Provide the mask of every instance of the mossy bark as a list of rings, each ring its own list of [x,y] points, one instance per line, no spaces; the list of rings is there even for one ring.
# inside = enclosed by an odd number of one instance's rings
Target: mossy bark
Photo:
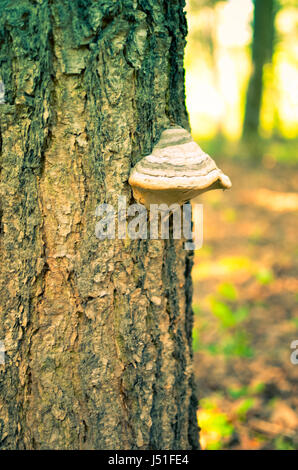
[[[162,130],[174,122],[187,128],[188,120],[184,102],[183,52],[187,27],[183,10],[184,0],[163,1],[159,0],[2,0],[0,4],[0,74],[5,86],[5,104],[0,104],[0,209],[1,221],[0,244],[0,340],[5,342],[6,360],[0,367],[0,449],[197,449],[196,401],[193,382],[191,338],[192,320],[190,275],[192,256],[179,240],[98,240],[95,235],[95,207],[104,202],[117,205],[117,195],[123,195],[132,203],[131,190],[127,182],[131,167],[144,155],[149,153]]]

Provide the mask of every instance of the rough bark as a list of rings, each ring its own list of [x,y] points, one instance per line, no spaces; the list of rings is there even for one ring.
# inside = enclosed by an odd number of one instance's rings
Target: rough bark
[[[180,240],[98,240],[95,236],[95,207],[102,202],[116,205],[118,195],[124,195],[132,203],[131,191],[127,182],[130,169],[142,156],[150,152],[161,132],[171,121],[188,128],[188,120],[184,102],[183,52],[187,27],[183,9],[185,0],[121,0],[2,0],[0,4],[0,75],[5,85],[5,104],[0,105],[0,194],[1,212],[0,255],[0,340],[5,341],[6,363],[0,366],[0,449],[197,449],[196,401],[193,384],[191,338],[192,321],[190,276],[192,254],[184,250]]]
[[[272,61],[274,36],[274,23],[276,8],[275,0],[255,0],[253,28],[252,57],[252,64],[253,66],[247,92],[246,105],[243,132],[244,139],[257,136],[259,128],[260,115],[263,90],[263,73],[265,64]]]

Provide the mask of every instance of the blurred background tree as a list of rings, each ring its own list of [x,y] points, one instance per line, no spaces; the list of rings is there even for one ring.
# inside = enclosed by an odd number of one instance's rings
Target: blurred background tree
[[[193,134],[201,141],[206,141],[205,149],[211,151],[218,150],[220,154],[255,157],[253,146],[239,145],[243,136],[248,138],[242,141],[261,143],[259,154],[270,153],[275,160],[298,161],[295,152],[298,124],[297,65],[298,61],[297,46],[298,12],[295,0],[187,0],[189,31],[185,62],[186,75],[187,104],[190,115]]]
[[[252,70],[247,93],[243,133],[244,138],[249,138],[254,137],[258,134],[260,115],[263,86],[263,71],[266,63],[272,63],[274,39],[274,30],[275,32],[274,22],[278,3],[274,0],[254,0],[254,7],[253,35],[252,48]]]

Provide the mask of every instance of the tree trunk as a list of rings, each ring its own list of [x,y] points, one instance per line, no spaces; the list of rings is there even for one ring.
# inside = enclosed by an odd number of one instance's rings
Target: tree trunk
[[[5,345],[5,364],[0,365],[0,449],[189,449],[198,447],[195,394],[193,381],[191,338],[192,323],[190,270],[192,265],[192,254],[184,250],[182,240],[98,240],[95,235],[95,208],[103,202],[117,206],[118,195],[126,196],[129,203],[134,201],[127,181],[131,167],[144,155],[148,154],[162,131],[172,122],[188,127],[184,93],[183,53],[187,28],[183,9],[185,0],[124,0],[115,2],[111,0],[5,0],[0,3],[0,74],[5,86],[5,104],[0,105],[1,218],[0,251],[0,339]]]
[[[244,138],[256,137],[258,135],[263,88],[263,73],[265,64],[272,62],[274,35],[274,29],[275,9],[274,0],[255,0],[253,30],[252,57],[253,68],[248,87],[247,94],[243,133]]]

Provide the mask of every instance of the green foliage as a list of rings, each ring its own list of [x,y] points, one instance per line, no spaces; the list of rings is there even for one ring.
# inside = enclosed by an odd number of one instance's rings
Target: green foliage
[[[256,279],[258,280],[260,284],[265,285],[269,284],[274,280],[274,276],[272,271],[271,270],[266,268],[261,268],[255,275]]]
[[[198,329],[196,328],[194,328],[192,334],[192,347],[194,352],[197,352],[199,349],[199,338]]]
[[[255,386],[249,387],[249,393],[255,395],[260,394],[264,391],[265,387],[265,383],[261,382],[259,382],[254,385]]]
[[[251,397],[244,399],[237,408],[236,412],[239,419],[239,420],[244,421],[246,418],[247,412],[254,407],[255,403],[255,399]]]
[[[242,387],[232,387],[227,389],[228,394],[234,399],[238,399],[243,397],[247,395],[248,393],[248,387],[244,386]]]
[[[237,300],[238,296],[238,293],[236,288],[235,285],[230,282],[224,282],[219,285],[217,289],[220,295],[228,300],[233,301]]]
[[[281,436],[278,436],[274,441],[274,446],[276,450],[297,450],[291,440],[285,437]]]
[[[265,388],[265,384],[263,382],[259,382],[253,386],[247,387],[249,386],[237,387],[231,387],[227,389],[227,393],[228,393],[230,397],[236,400],[240,398],[242,398],[246,396],[252,396],[260,394],[264,389]]]
[[[250,340],[245,331],[238,327],[249,317],[249,308],[245,305],[240,305],[236,308],[235,304],[238,300],[238,291],[234,284],[230,282],[223,282],[218,286],[216,294],[209,297],[211,314],[218,320],[220,329],[220,339],[215,342],[213,341],[203,344],[198,342],[198,333],[194,329],[193,338],[193,344],[196,349],[204,349],[213,355],[220,354],[228,357],[232,356],[245,357],[249,358],[253,356],[253,351],[250,345]],[[194,310],[197,315],[199,309],[196,304]]]
[[[192,307],[194,314],[195,315],[199,315],[200,311],[200,308],[198,304],[193,304]]]
[[[215,401],[210,399],[203,399],[200,403],[200,411],[198,416],[199,424],[202,430],[202,435],[206,443],[206,450],[219,450],[223,448],[226,441],[230,438],[234,431],[234,427],[232,423],[230,423],[225,413],[218,409]]]
[[[250,358],[254,355],[252,347],[250,345],[250,341],[248,337],[246,332],[242,330],[238,331],[235,331],[235,333],[226,337],[222,342],[222,350],[225,356],[234,356]]]
[[[233,309],[228,305],[222,301],[214,297],[211,297],[210,302],[211,306],[211,310],[214,316],[216,316],[220,321],[222,328],[230,328],[235,326],[245,320],[249,314],[249,309],[245,306],[241,306],[237,309]],[[231,290],[229,294],[233,293]]]
[[[204,347],[209,353],[213,355],[222,354],[227,357],[238,356],[238,357],[249,358],[253,357],[254,353],[252,348],[250,344],[250,340],[245,331],[241,330],[237,330],[233,333],[225,334],[222,339],[215,343],[213,342],[208,344]]]
[[[232,311],[229,306],[215,298],[211,298],[210,302],[211,304],[211,310],[213,314],[214,315],[219,319],[222,327],[224,328],[228,328],[233,326],[236,324],[236,320]]]

